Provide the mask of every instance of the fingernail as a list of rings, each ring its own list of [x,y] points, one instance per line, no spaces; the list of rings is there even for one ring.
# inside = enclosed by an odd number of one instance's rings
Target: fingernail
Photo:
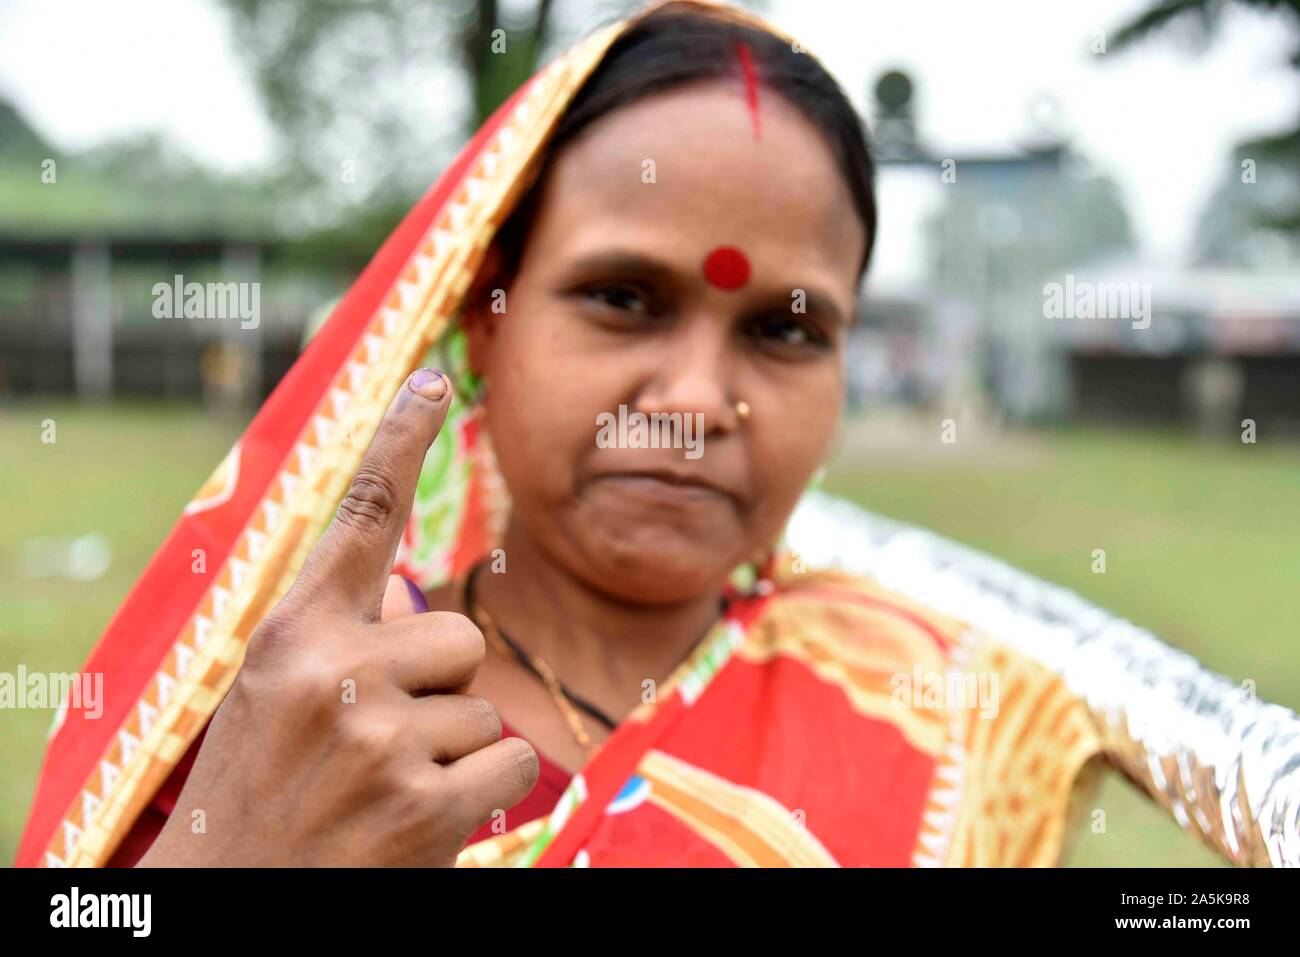
[[[429,368],[421,368],[411,375],[408,381],[409,388],[414,392],[430,400],[440,400],[448,391],[448,381],[444,373],[437,369]]]
[[[426,597],[416,584],[408,578],[402,577],[408,589],[416,613],[421,614],[428,612],[429,609]]]

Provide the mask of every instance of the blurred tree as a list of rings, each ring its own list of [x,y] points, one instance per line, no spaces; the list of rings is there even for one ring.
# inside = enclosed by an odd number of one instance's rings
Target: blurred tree
[[[1240,143],[1236,146],[1234,167],[1227,189],[1231,192],[1232,184],[1257,183],[1266,175],[1277,176],[1268,189],[1253,190],[1247,195],[1230,199],[1222,193],[1212,202],[1213,209],[1230,209],[1245,224],[1289,234],[1293,239],[1300,237],[1300,116],[1295,123],[1286,129]],[[1204,49],[1221,29],[1227,10],[1233,6],[1273,14],[1292,31],[1295,41],[1287,61],[1293,69],[1300,70],[1300,0],[1200,0],[1161,0],[1123,25],[1110,39],[1110,50],[1126,50],[1155,35],[1173,34]],[[1222,229],[1203,228],[1206,245],[1218,248],[1222,243]],[[1249,179],[1242,165],[1250,162]]]
[[[1240,165],[1249,149],[1243,145],[1237,149],[1238,164],[1227,171],[1205,204],[1197,221],[1192,253],[1195,263],[1245,267],[1289,266],[1300,259],[1300,230],[1288,223],[1287,210],[1295,205],[1300,194],[1300,182],[1296,178],[1273,175],[1271,171],[1282,168],[1276,164],[1262,166],[1259,178],[1247,188],[1242,179],[1243,170]]]
[[[230,238],[262,239],[275,232],[272,188],[257,177],[222,175],[202,166],[157,134],[141,134],[103,143],[91,149],[69,154],[46,142],[11,104],[0,98],[0,231],[31,237],[105,234],[122,235],[218,236]],[[45,161],[53,161],[54,190],[42,178]]]
[[[545,0],[219,0],[231,16],[237,45],[251,67],[255,86],[284,149],[277,180],[282,197],[294,203],[289,215],[310,229],[329,228],[361,216],[367,223],[366,232],[381,238],[475,127],[536,70],[549,51],[595,21],[610,20],[638,4],[633,0],[599,0],[565,5]]]
[[[52,149],[25,120],[13,105],[6,100],[0,98],[0,157],[15,159],[38,159],[52,156]]]
[[[319,257],[339,263],[364,263],[477,126],[548,58],[597,25],[613,21],[644,5],[644,0],[216,0],[230,16],[236,45],[250,68],[254,86],[280,142],[281,156],[271,176],[279,223],[302,238],[295,246],[308,260]],[[768,0],[739,0],[743,5],[763,12]]]

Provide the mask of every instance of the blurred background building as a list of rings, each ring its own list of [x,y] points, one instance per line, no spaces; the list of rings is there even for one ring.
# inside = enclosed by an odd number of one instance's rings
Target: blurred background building
[[[279,140],[275,164],[233,175],[201,162],[156,133],[69,151],[49,141],[12,101],[0,105],[0,394],[204,396],[221,405],[256,405],[294,360],[312,314],[327,309],[466,133],[546,57],[592,24],[624,12],[630,3],[383,2],[322,7],[285,0],[213,0],[205,4],[233,36],[239,64]],[[994,149],[954,149],[933,136],[919,88],[952,80],[914,75],[909,69],[883,69],[853,91],[874,133],[883,228],[852,348],[850,402],[857,407],[952,407],[999,422],[1116,418],[1190,424],[1222,431],[1246,416],[1269,428],[1300,429],[1300,258],[1297,254],[1300,134],[1294,126],[1243,143],[1223,159],[1219,188],[1199,198],[1195,236],[1178,259],[1152,260],[1134,232],[1124,191],[1094,156],[1050,92],[1029,99],[1021,128]],[[1078,36],[1080,55],[1099,61],[1164,41],[1206,46],[1231,5],[1208,2],[1132,7],[1130,16]],[[260,282],[262,319],[253,330],[229,322],[158,320],[151,311],[153,284],[177,274],[192,282]],[[1144,329],[1115,318],[1050,318],[1044,315],[1045,286],[1070,277],[1076,285],[1149,284],[1152,316]],[[458,97],[461,108],[415,137],[402,125],[412,103],[395,108],[393,84],[413,77]],[[756,5],[771,15],[788,14],[791,30],[846,14],[844,5]],[[421,58],[449,65],[440,73],[421,72]]]

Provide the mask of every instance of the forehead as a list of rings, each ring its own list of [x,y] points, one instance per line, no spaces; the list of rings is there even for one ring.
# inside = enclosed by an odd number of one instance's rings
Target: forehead
[[[740,247],[753,263],[755,280],[765,285],[797,284],[811,276],[851,297],[866,237],[847,185],[822,134],[799,110],[769,88],[759,87],[757,123],[739,77],[734,81],[710,81],[652,95],[608,113],[563,148],[547,177],[529,245],[548,257],[581,256],[613,246],[629,246],[690,269],[718,246]]]

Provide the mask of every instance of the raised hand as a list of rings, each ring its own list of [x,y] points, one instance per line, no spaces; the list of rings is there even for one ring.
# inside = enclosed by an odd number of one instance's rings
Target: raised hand
[[[490,702],[464,694],[485,655],[484,637],[465,616],[421,610],[413,596],[394,595],[389,574],[425,456],[441,427],[451,399],[445,375],[423,368],[409,378],[390,405],[331,525],[306,562],[296,583],[252,635],[242,669],[214,717],[173,814],[140,866],[451,865],[468,837],[497,810],[510,809],[531,791],[540,770],[534,749],[520,738],[501,738],[501,720]]]

